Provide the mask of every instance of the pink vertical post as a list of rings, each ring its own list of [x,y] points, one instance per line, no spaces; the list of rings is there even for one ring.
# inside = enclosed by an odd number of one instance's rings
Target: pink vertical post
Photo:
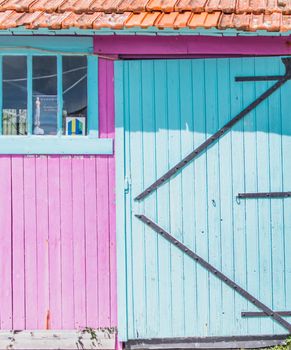
[[[24,252],[24,244],[25,240],[24,233],[24,196],[23,159],[23,155],[18,156],[13,156],[11,159],[11,174],[12,184],[11,188],[12,194],[12,215],[13,219],[12,226],[12,252],[13,272],[12,270],[13,292],[13,308],[14,312],[13,319],[13,329],[25,329],[25,280],[24,267],[25,263]]]
[[[60,201],[61,223],[61,236],[62,258],[61,266],[62,278],[62,329],[74,329],[75,320],[74,309],[74,267],[73,248],[73,244],[77,244],[77,242],[73,242],[73,219],[72,176],[72,161],[71,156],[60,157]]]
[[[35,157],[29,156],[24,158],[24,212],[25,220],[24,218],[25,236],[25,280],[26,324],[27,329],[34,329],[38,311],[37,306],[37,258],[36,251],[37,253],[36,230],[36,204],[35,181]]]
[[[117,326],[117,296],[116,273],[116,216],[115,212],[116,208],[115,203],[115,155],[107,156],[106,159],[100,159],[98,163],[102,162],[106,163],[108,174],[108,178],[103,178],[105,188],[108,189],[108,205],[107,209],[109,212],[109,221],[108,228],[109,232],[107,238],[109,241],[109,257],[110,265],[108,271],[109,275],[110,293],[110,322],[111,326]],[[100,59],[99,60],[99,127],[100,137],[110,138],[114,138],[115,133],[114,110],[114,63],[112,60]],[[120,349],[121,345],[116,337],[116,347]]]
[[[49,228],[48,217],[48,163],[47,156],[36,157],[35,167],[36,165],[36,206],[37,228],[37,300],[38,310],[37,327],[41,329],[48,329],[50,325],[49,324],[49,241],[48,232]]]
[[[75,304],[74,308],[75,316],[75,328],[80,329],[86,327],[86,278],[85,261],[86,257],[85,248],[85,229],[84,224],[85,220],[84,209],[85,204],[84,191],[84,161],[83,157],[76,157],[78,156],[72,158],[72,187],[73,209],[73,214],[72,218],[73,226],[74,254],[74,300]]]
[[[96,189],[96,185],[97,181],[96,176],[96,156],[89,156],[84,158],[84,180],[85,202],[85,218],[86,240],[86,292],[87,308],[86,312],[87,316],[87,326],[92,327],[96,326],[96,321],[99,325],[98,312],[98,284],[97,263],[98,259],[97,232],[97,199],[98,195]]]
[[[0,231],[0,242],[1,240],[0,249],[1,262],[0,269],[0,277],[1,285],[0,292],[1,304],[0,315],[1,329],[12,329],[12,292],[11,275],[12,271],[11,260],[11,249],[12,245],[11,238],[11,170],[11,157],[7,156],[1,156],[0,159]]]
[[[49,311],[50,329],[61,329],[62,322],[61,313],[61,297],[62,293],[61,276],[61,244],[60,221],[60,186],[59,182],[60,180],[59,167],[60,161],[59,156],[48,157],[48,193],[49,199],[48,203],[49,223],[49,281],[50,289],[49,293],[50,307]]]

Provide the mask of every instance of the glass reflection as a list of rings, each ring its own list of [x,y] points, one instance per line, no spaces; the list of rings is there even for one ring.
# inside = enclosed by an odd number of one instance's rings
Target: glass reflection
[[[3,94],[2,127],[2,131],[3,135],[27,135],[27,61],[25,56],[3,56],[3,79],[2,84]]]
[[[66,135],[87,135],[87,58],[84,56],[64,56],[63,61],[63,125]]]
[[[57,135],[57,58],[52,56],[33,56],[33,114],[34,118],[33,133],[36,135]]]

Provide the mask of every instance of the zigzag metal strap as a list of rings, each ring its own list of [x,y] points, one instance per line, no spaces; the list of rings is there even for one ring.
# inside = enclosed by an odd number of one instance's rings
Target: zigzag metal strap
[[[197,157],[207,148],[211,145],[215,143],[219,138],[227,132],[238,122],[254,109],[272,94],[291,78],[291,58],[283,58],[282,60],[285,66],[286,70],[285,75],[283,76],[273,85],[262,94],[254,101],[233,118],[214,134],[205,141],[188,155],[147,188],[134,199],[139,201],[143,199],[164,183],[183,168],[191,161]]]
[[[249,293],[241,287],[235,282],[229,278],[194,252],[185,245],[179,241],[168,232],[151,220],[144,215],[135,215],[137,218],[147,225],[152,228],[152,230],[158,233],[168,241],[174,245],[184,253],[222,281],[246,299],[253,304],[259,309],[263,311],[266,315],[272,318],[276,321],[290,333],[291,333],[291,324],[285,320],[276,312],[272,310]]]

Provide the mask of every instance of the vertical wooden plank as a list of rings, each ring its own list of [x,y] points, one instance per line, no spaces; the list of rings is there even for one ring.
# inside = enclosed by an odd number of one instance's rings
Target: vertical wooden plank
[[[89,327],[93,327],[99,326],[98,311],[98,297],[99,291],[97,281],[98,283],[97,264],[98,260],[97,239],[97,219],[96,215],[97,209],[97,202],[98,194],[96,191],[97,186],[96,173],[96,164],[95,157],[84,157],[84,183],[85,205],[85,213],[86,255],[86,263],[85,267],[86,275],[86,299],[87,301],[86,306],[87,308],[86,313],[87,317],[86,324]],[[104,260],[103,264],[109,263]],[[105,297],[109,298],[109,294]],[[102,287],[100,284],[100,290]]]
[[[27,131],[29,135],[33,134],[33,103],[32,99],[33,83],[33,79],[32,81],[33,75],[32,55],[28,55],[27,58]]]
[[[49,293],[50,303],[50,310],[49,310],[52,329],[60,329],[62,326],[62,309],[61,298],[62,294],[61,275],[61,243],[60,220],[60,163],[59,156],[48,156],[48,197],[49,241],[49,283],[50,289]]]
[[[12,273],[13,293],[13,329],[25,329],[25,253],[24,244],[25,240],[24,233],[24,187],[23,156],[13,156],[11,159],[12,203],[12,236],[13,234],[12,243],[12,250],[13,252],[12,257],[13,269]]]
[[[116,240],[116,209],[115,186],[115,155],[108,155],[108,162],[109,200],[109,217],[110,239],[110,296],[109,296],[111,305],[110,308],[110,323],[112,327],[117,325],[117,320],[117,271]],[[114,62],[111,60],[107,60],[107,77],[106,75],[107,83],[107,111],[106,115],[100,115],[100,119],[107,118],[108,123],[107,132],[107,138],[115,138],[115,127],[114,88]]]
[[[57,131],[60,136],[63,132],[62,128],[63,128],[62,122],[63,116],[62,118],[63,110],[63,80],[62,82],[63,76],[62,57],[61,55],[57,55],[57,127]]]
[[[73,189],[72,178],[72,161],[71,156],[66,156],[60,157],[60,198],[61,228],[61,250],[62,254],[61,261],[62,291],[61,301],[62,309],[62,329],[74,329],[75,325],[74,304],[74,267],[73,246],[79,244],[78,241],[74,241],[73,232],[73,198],[72,193]],[[94,188],[91,189],[94,193]]]
[[[48,230],[49,232],[48,211],[48,164],[47,156],[41,156],[36,158],[35,162],[36,176],[36,213],[37,235],[37,302],[38,312],[37,325],[38,329],[47,329],[50,327],[49,302],[49,243]]]
[[[98,135],[98,120],[99,122],[98,113],[98,108],[99,100],[97,91],[99,91],[98,86],[98,56],[87,56],[88,69],[87,78],[88,108],[88,132],[92,134]],[[100,85],[100,90],[104,89],[104,84]]]
[[[32,329],[37,328],[37,320],[38,316],[37,303],[37,256],[36,251],[37,253],[36,208],[36,197],[35,180],[36,182],[35,173],[35,156],[29,156],[24,158],[24,210],[25,220],[24,218],[25,226],[25,292],[26,296],[25,300],[26,304],[26,325],[27,329]]]
[[[195,208],[196,236],[196,252],[208,261],[208,241],[207,218],[207,165],[205,154],[195,160],[194,165],[195,168],[194,173],[195,199],[194,208]],[[192,61],[192,70],[193,88],[194,94],[193,98],[194,110],[194,148],[198,147],[206,138],[206,118],[205,95],[207,92],[207,85],[205,81],[205,69],[206,69],[204,60]],[[197,332],[200,336],[204,336],[208,335],[209,315],[209,273],[200,266],[197,266],[197,284],[199,287],[197,293],[197,314],[196,316],[199,321],[197,328]]]
[[[231,184],[233,180],[232,175],[232,156],[231,133],[228,133],[219,139],[219,150],[218,158],[219,162],[220,206],[220,216],[216,223],[220,222],[221,264],[221,268],[224,273],[231,278],[235,280],[234,267],[234,255],[233,246],[234,242],[233,203],[233,198],[237,195],[233,193]],[[234,77],[230,75],[230,59],[224,59],[222,60],[217,60],[217,102],[218,122],[219,128],[225,124],[233,117],[231,113],[231,106],[235,100],[232,91],[232,86],[234,83]],[[234,290],[222,283],[221,288],[221,308],[220,316],[218,317],[221,327],[229,330],[230,334],[235,334],[234,294]],[[239,64],[239,59],[235,61]]]
[[[154,62],[154,74],[155,78],[154,82],[155,100],[155,117],[156,143],[158,147],[156,150],[156,167],[157,177],[159,177],[169,169],[168,127],[167,106],[167,74],[166,65],[164,60]],[[172,325],[171,315],[172,313],[171,294],[171,245],[164,238],[159,236],[158,239],[158,274],[159,278],[158,282],[159,302],[159,307],[157,312],[159,313],[159,337],[165,337],[171,335]],[[169,229],[169,183],[166,183],[157,190],[156,198],[157,204],[157,222],[166,229]]]
[[[0,240],[1,242],[0,247],[1,255],[0,278],[1,282],[0,295],[1,306],[0,315],[0,321],[1,329],[12,329],[12,287],[11,280],[12,268],[11,263],[12,257],[11,253],[12,245],[12,228],[11,215],[12,217],[11,208],[11,156],[0,156],[0,209],[1,207],[0,216]]]
[[[141,61],[133,61],[129,63],[129,109],[130,145],[130,154],[128,159],[131,169],[132,197],[131,210],[131,221],[132,229],[131,233],[132,251],[132,258],[134,262],[132,268],[134,285],[133,288],[133,303],[134,308],[133,313],[135,324],[134,337],[141,337],[145,336],[147,320],[146,307],[145,262],[145,244],[144,237],[145,233],[144,226],[139,220],[135,218],[133,214],[144,209],[144,203],[136,203],[133,199],[142,189],[144,185],[143,152],[142,136],[143,132],[141,106]]]
[[[180,63],[180,108],[181,130],[181,156],[183,157],[193,151],[194,147],[194,115],[193,96],[192,62],[188,59]],[[194,212],[194,162],[191,164],[187,165],[181,173],[182,187],[182,228],[184,242],[188,247],[196,251],[196,232]],[[185,336],[191,336],[193,333],[193,329],[196,329],[198,321],[196,312],[197,308],[197,283],[196,264],[186,256],[184,256],[184,306],[185,328]]]
[[[131,131],[130,126],[130,113],[129,115],[131,101],[129,93],[130,69],[129,61],[124,64],[124,96],[127,96],[124,100],[124,131],[125,137],[124,136],[125,157],[125,173],[123,179],[123,190],[126,195],[125,198],[125,212],[126,228],[125,226],[126,234],[127,260],[127,279],[129,286],[127,290],[127,295],[128,305],[127,312],[128,322],[127,329],[129,338],[135,337],[135,329],[134,296],[133,282],[134,278],[133,269],[132,248],[132,212],[132,205],[133,189],[131,181],[132,177],[131,168],[131,153],[130,149],[131,145],[130,134]]]
[[[259,298],[272,308],[272,272],[271,225],[270,221],[271,209],[271,200],[267,199],[260,199],[258,202],[258,228],[259,236],[260,258],[259,283],[260,283],[259,292]],[[270,176],[269,135],[269,111],[268,109],[269,103],[268,99],[256,108],[257,120],[257,145],[256,145],[258,157],[257,161],[258,181],[258,192],[268,192],[272,190],[270,186]],[[267,74],[278,74],[278,72],[273,70],[274,63],[274,59],[271,59],[272,68],[267,62],[267,58],[257,58],[255,65],[255,71],[257,75]],[[268,319],[261,319],[260,321],[262,330],[266,330],[265,333],[272,333],[273,327],[273,323]],[[256,85],[256,90],[258,95],[264,92],[274,82],[258,82]]]
[[[272,307],[276,310],[284,309],[285,293],[285,273],[284,268],[285,264],[284,243],[284,232],[283,203],[284,199],[273,199],[271,202],[271,213],[270,217],[271,227],[271,237],[272,247],[271,251],[272,257],[272,272],[273,294]],[[274,191],[283,191],[282,175],[282,131],[281,108],[281,100],[280,91],[277,91],[271,95],[268,101],[269,133],[270,184],[271,190]],[[267,58],[266,69],[272,74],[280,74],[280,67],[282,64],[281,60],[274,58]],[[276,334],[283,331],[282,327],[278,324],[273,322],[274,324],[274,333]],[[263,293],[262,297],[267,297]],[[286,88],[284,85],[282,89]]]
[[[78,157],[76,156],[72,158],[72,187],[73,209],[73,215],[72,220],[73,224],[74,260],[74,302],[75,324],[75,328],[81,328],[86,326],[86,294],[85,290],[86,282],[86,276],[85,265],[86,261],[85,248],[85,216],[84,209],[85,205],[84,200],[84,160],[82,156]]]
[[[290,155],[291,143],[291,134],[290,111],[290,97],[291,83],[289,80],[284,87],[280,90],[281,94],[281,102],[282,124],[282,172],[283,190],[286,191],[291,188],[291,159]],[[284,220],[284,225],[283,229],[284,235],[284,253],[285,261],[284,265],[285,273],[285,291],[284,310],[291,310],[291,268],[290,270],[291,262],[291,256],[290,252],[291,242],[291,214],[290,216],[291,209],[291,199],[285,199],[283,208]]]
[[[169,142],[168,146],[169,152],[169,164],[171,168],[173,166],[182,159],[181,152],[181,137],[180,130],[181,126],[180,121],[180,108],[179,91],[180,87],[179,68],[179,60],[170,60],[166,62],[167,72],[167,107]],[[172,324],[172,336],[182,336],[184,328],[183,305],[184,300],[183,279],[183,253],[172,246],[171,251],[171,280]],[[183,240],[182,223],[182,218],[181,173],[179,175],[171,179],[169,183],[170,217],[170,231],[178,240]]]
[[[114,88],[116,112],[115,115],[116,142],[115,141],[116,153],[116,222],[117,257],[117,287],[118,291],[117,295],[118,313],[118,338],[123,341],[128,339],[128,334],[127,334],[129,326],[127,318],[127,311],[130,312],[130,301],[127,297],[127,288],[130,288],[130,282],[127,278],[127,262],[126,247],[126,235],[125,206],[125,191],[124,187],[125,167],[125,145],[124,134],[125,122],[124,117],[125,113],[125,109],[124,105],[125,101],[124,88],[125,81],[123,72],[124,64],[121,60],[114,63]]]
[[[156,171],[156,147],[155,110],[154,85],[153,87],[154,77],[154,61],[142,61],[141,66],[142,83],[141,90],[142,125],[143,129],[143,167],[145,170],[144,179],[145,188],[157,178]],[[145,227],[145,248],[146,270],[145,274],[146,286],[146,308],[147,328],[146,332],[155,336],[158,336],[159,321],[159,315],[157,312],[159,306],[158,293],[158,266],[157,261],[158,257],[157,250],[157,235],[153,233],[150,228]],[[157,211],[156,206],[156,195],[154,194],[147,198],[145,205],[145,211],[149,217],[156,218]]]
[[[234,221],[233,222],[233,245],[234,267],[234,275],[235,281],[245,288],[247,284],[246,279],[246,268],[245,215],[245,201],[238,201],[236,197],[239,192],[245,192],[244,153],[244,144],[243,129],[244,121],[242,120],[235,125],[230,132],[231,138],[232,179],[232,190],[233,194],[232,203]],[[235,82],[235,76],[247,74],[243,70],[244,63],[243,59],[237,58],[239,59],[230,59],[230,75],[231,87],[230,92],[231,100],[230,109],[232,118],[238,113],[240,112],[245,104],[243,104],[243,85]],[[241,318],[241,314],[242,310],[247,310],[248,305],[245,299],[240,297],[237,293],[234,293],[234,307],[235,311],[234,328],[236,334],[247,334],[247,320]]]
[[[219,153],[219,142],[208,148],[205,155],[207,166],[207,226],[208,248],[207,260],[221,271],[222,266],[221,261],[221,225],[220,216],[221,218],[220,180]],[[206,86],[205,91],[205,107],[206,129],[207,137],[211,137],[219,128],[218,101],[218,87],[217,60],[209,59],[205,61],[205,82]],[[209,319],[207,335],[213,336],[218,333],[221,326],[219,319],[222,312],[221,297],[221,292],[222,286],[219,280],[210,275],[209,282],[210,287],[209,304]]]
[[[246,235],[246,260],[245,260],[247,275],[247,282],[246,289],[251,293],[255,295],[259,295],[259,282],[258,277],[259,261],[258,256],[259,252],[258,241],[259,234],[258,229],[258,219],[257,215],[258,209],[258,203],[256,199],[252,201],[246,201],[245,223]],[[258,192],[257,170],[256,132],[256,111],[252,110],[244,119],[244,167],[246,192]],[[256,96],[255,84],[251,82],[243,85],[243,100],[244,106],[255,100]],[[244,59],[243,71],[243,75],[255,75],[255,58],[250,58],[248,59]],[[259,319],[249,319],[248,324],[249,330],[256,334],[259,333]],[[253,306],[249,303],[248,310],[252,310]]]

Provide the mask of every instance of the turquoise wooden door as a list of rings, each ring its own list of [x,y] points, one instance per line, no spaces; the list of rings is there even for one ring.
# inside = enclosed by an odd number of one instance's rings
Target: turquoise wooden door
[[[275,81],[235,82],[235,76],[250,76],[281,75],[286,71],[280,57],[272,58],[254,58],[122,61],[115,64],[117,181],[117,200],[119,330],[122,339],[181,337],[282,334],[289,332],[270,317],[244,317],[242,313],[260,310],[231,288],[136,218],[135,214],[143,214],[155,222],[271,309],[275,311],[291,311],[291,198],[238,199],[238,193],[291,191],[291,118],[290,113],[291,81],[286,83],[246,116],[200,155],[143,200],[136,202],[135,197],[218,130],[271,86]],[[290,322],[290,317],[284,319]]]

